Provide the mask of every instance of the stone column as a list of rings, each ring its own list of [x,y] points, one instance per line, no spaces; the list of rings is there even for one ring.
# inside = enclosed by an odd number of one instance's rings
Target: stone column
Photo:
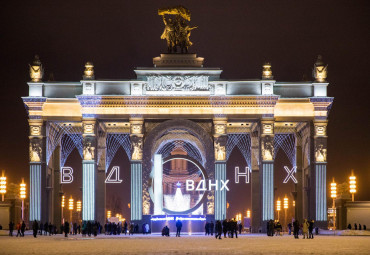
[[[97,132],[98,136],[97,137],[97,168],[96,199],[96,220],[102,224],[106,222],[106,185],[105,181],[106,177],[106,167],[105,163],[106,153],[106,130],[102,122],[98,124]]]
[[[95,212],[96,204],[96,154],[96,119],[85,119],[82,121],[83,133],[83,160],[82,164],[83,176],[82,185],[83,183],[83,188],[82,192],[83,194],[82,205],[82,221],[94,221],[96,218],[96,210]]]
[[[60,145],[58,145],[55,149],[53,153],[52,160],[53,180],[53,218],[52,223],[56,224],[58,226],[62,223],[61,206],[61,183],[60,176],[61,178],[60,159]]]
[[[220,181],[226,182],[226,148],[227,136],[226,129],[227,119],[214,119],[214,141],[215,163],[215,181],[218,185],[215,191],[215,220],[223,220],[227,217],[226,213],[226,209],[227,204],[226,199],[226,189],[220,190],[222,182]]]
[[[131,150],[131,220],[141,220],[143,215],[142,188],[143,190],[142,181],[142,172],[143,138],[143,126],[144,120],[141,118],[131,118],[130,121],[130,128]]]
[[[326,133],[327,121],[314,121],[314,153],[315,165],[314,169],[315,187],[315,216],[317,224],[321,226],[326,226],[327,216],[327,198],[326,194],[327,190],[326,182],[327,150],[327,137]]]
[[[302,143],[302,139],[298,139],[297,134],[296,136],[295,146],[296,168],[296,174],[295,176],[298,182],[295,186],[295,190],[293,193],[295,201],[295,210],[294,214],[296,219],[300,222],[303,222],[303,177],[302,173],[303,157]]]
[[[47,208],[46,202],[46,167],[45,160],[46,156],[45,139],[45,130],[43,121],[39,119],[29,119],[30,134],[29,139],[30,139],[29,148],[30,176],[30,221],[36,220],[39,221],[45,220]]]
[[[260,162],[260,139],[258,130],[256,130],[251,133],[251,162],[252,168],[251,183],[252,195],[251,193],[252,210],[251,217],[252,233],[258,233],[261,226],[261,195],[260,188],[261,190],[260,181],[260,172],[259,168]]]
[[[266,227],[264,223],[269,220],[274,218],[274,124],[273,120],[261,120],[261,134],[260,139],[261,147],[261,156],[262,162],[260,166],[260,177],[262,193],[262,225],[263,229]]]

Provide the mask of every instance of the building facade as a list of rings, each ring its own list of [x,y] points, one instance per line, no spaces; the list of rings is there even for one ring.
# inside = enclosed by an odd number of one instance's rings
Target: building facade
[[[261,80],[221,80],[222,69],[202,67],[204,59],[192,54],[163,54],[153,59],[154,67],[135,69],[137,80],[95,80],[93,63],[87,62],[81,82],[43,82],[43,66],[38,58],[30,66],[29,96],[22,98],[28,112],[30,132],[29,136],[30,162],[30,220],[36,220],[56,222],[60,221],[61,183],[69,178],[67,171],[61,174],[66,158],[75,146],[81,154],[83,179],[82,220],[106,220],[105,197],[105,186],[111,160],[117,150],[110,145],[112,140],[124,148],[131,162],[131,220],[139,221],[153,214],[152,173],[154,155],[160,153],[164,159],[179,148],[202,167],[205,180],[219,183],[226,182],[226,163],[231,150],[238,147],[246,160],[251,173],[252,197],[252,230],[257,231],[265,226],[266,221],[274,218],[274,161],[277,151],[283,148],[293,165],[290,178],[296,179],[294,193],[295,205],[295,219],[309,218],[324,226],[327,220],[326,183],[328,114],[334,98],[327,96],[326,67],[319,57],[313,68],[314,82],[280,82],[273,79],[271,65],[267,63],[263,67]],[[210,215],[217,220],[226,219],[226,190],[209,190],[202,201],[204,215]],[[289,138],[295,142],[288,148],[282,146],[283,140]],[[249,145],[243,149],[239,146],[240,140]]]

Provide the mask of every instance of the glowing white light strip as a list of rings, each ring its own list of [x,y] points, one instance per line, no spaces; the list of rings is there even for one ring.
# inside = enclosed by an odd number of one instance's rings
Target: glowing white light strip
[[[119,166],[116,166],[112,167],[112,168],[105,181],[105,183],[122,183],[122,180],[120,178],[120,168]],[[113,179],[111,179],[113,174],[115,174]]]
[[[206,221],[206,218],[204,217],[193,217],[171,216],[167,217],[167,216],[165,217],[153,217],[152,216],[151,221],[178,221],[176,220],[185,221]]]
[[[288,182],[291,178],[293,182],[297,184],[298,182],[298,181],[293,174],[295,174],[297,170],[297,168],[295,165],[291,170],[286,166],[284,166],[285,171],[286,169],[287,175],[283,182],[284,184]]]

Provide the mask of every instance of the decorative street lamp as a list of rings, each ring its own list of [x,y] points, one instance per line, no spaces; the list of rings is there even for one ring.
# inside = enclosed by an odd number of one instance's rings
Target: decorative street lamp
[[[335,231],[336,227],[336,215],[335,200],[337,196],[337,185],[334,180],[334,179],[333,177],[333,182],[331,184],[331,197],[333,200],[332,208],[333,210],[333,228]]]
[[[2,174],[2,176],[0,178],[0,193],[2,196],[2,201],[4,201],[4,196],[6,192],[6,181],[5,172],[3,169]]]
[[[353,169],[351,175],[349,178],[350,190],[351,195],[352,193],[352,202],[354,202],[354,195],[356,192],[356,176],[354,176],[354,174]]]
[[[24,180],[22,177],[22,183],[20,185],[20,197],[22,200],[22,222],[24,219],[24,200],[26,197],[26,183],[25,185]]]
[[[281,201],[279,197],[278,200],[276,202],[276,209],[278,213],[278,217],[277,217],[279,221],[279,219],[281,208]]]
[[[72,223],[72,214],[74,207],[74,201],[72,197],[72,194],[69,200],[69,204],[70,216],[70,223]]]
[[[111,211],[109,209],[107,212],[107,217],[108,219],[111,218]]]
[[[284,203],[283,201],[285,213],[285,225],[287,225],[287,216],[288,204],[289,200],[288,202],[288,198],[285,194],[284,201],[283,199]]]
[[[248,209],[246,213],[247,217],[247,218],[251,218],[251,211]]]
[[[295,204],[295,200],[293,200],[293,207],[295,207],[296,203]]]
[[[79,199],[76,203],[76,210],[78,213],[78,222],[80,219],[80,213],[82,209],[82,203]]]
[[[64,215],[63,215],[65,204],[65,196],[63,195],[61,200],[62,214],[61,212],[62,216],[61,214],[62,218],[62,224],[64,224]]]

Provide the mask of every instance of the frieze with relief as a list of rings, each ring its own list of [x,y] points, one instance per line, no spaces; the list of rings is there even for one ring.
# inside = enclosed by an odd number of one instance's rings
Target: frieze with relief
[[[31,139],[30,141],[29,154],[30,162],[41,162],[42,158],[42,139]]]
[[[154,75],[154,76],[147,76],[148,81],[145,87],[145,91],[210,91],[210,86],[208,83],[208,76],[165,76],[157,75],[159,76]]]

